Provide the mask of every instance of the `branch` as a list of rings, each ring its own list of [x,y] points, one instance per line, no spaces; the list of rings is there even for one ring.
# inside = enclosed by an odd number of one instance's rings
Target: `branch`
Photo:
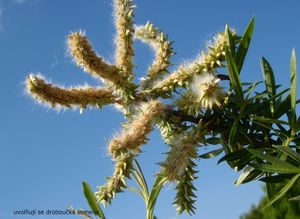
[[[169,108],[169,109],[165,110],[167,111],[167,116],[171,116],[174,117],[179,120],[183,122],[186,121],[193,123],[198,124],[201,118],[200,117],[196,117],[189,115],[184,114],[184,112],[175,110]]]
[[[230,81],[230,79],[228,75],[222,74],[218,74],[217,77],[221,80],[226,80]]]

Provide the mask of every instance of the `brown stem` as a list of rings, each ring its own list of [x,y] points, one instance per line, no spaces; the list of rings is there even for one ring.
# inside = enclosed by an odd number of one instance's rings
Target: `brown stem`
[[[182,111],[180,111],[174,110],[169,108],[168,110],[167,108],[167,116],[171,116],[174,117],[179,120],[183,122],[186,121],[191,122],[197,124],[198,124],[201,118],[196,117],[189,115],[184,114]]]
[[[221,80],[226,80],[230,81],[230,79],[228,75],[222,74],[218,74],[217,77]]]

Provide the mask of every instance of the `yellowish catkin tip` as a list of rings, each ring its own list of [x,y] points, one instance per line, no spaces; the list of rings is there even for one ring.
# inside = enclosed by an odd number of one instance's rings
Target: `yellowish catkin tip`
[[[201,75],[197,75],[193,77],[193,80],[191,85],[191,89],[192,93],[196,99],[196,104],[200,104],[203,108],[210,109],[215,105],[219,107],[221,106],[221,103],[225,96],[223,89],[219,84],[220,79],[219,79],[212,73],[202,73]]]

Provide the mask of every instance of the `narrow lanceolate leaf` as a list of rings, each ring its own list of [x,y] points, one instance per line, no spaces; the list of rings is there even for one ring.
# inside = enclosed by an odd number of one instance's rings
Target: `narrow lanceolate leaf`
[[[219,137],[212,137],[207,139],[206,138],[206,142],[209,144],[213,145],[217,145],[221,143],[221,141]]]
[[[270,64],[269,63],[264,57],[262,57],[261,62],[261,67],[263,74],[265,82],[266,89],[270,98],[274,96],[276,93],[276,87],[274,74]],[[275,106],[275,100],[270,100],[269,104],[271,113],[272,115],[274,114]]]
[[[300,129],[300,115],[297,119],[295,126],[295,132],[298,132]]]
[[[235,182],[235,185],[238,186],[241,184],[244,184],[252,181],[257,179],[263,175],[263,171],[256,169],[251,169],[250,171],[246,171],[246,173],[243,172],[240,176]]]
[[[160,192],[164,184],[164,183],[166,180],[165,178],[159,175],[156,178],[149,196],[147,208],[152,210],[152,212],[155,205],[158,195]]]
[[[149,193],[148,191],[148,187],[144,176],[141,168],[137,160],[135,159],[134,158],[134,162],[137,168],[137,171],[136,171],[138,175],[143,186],[144,187],[140,187],[148,194]]]
[[[295,196],[297,197],[290,198],[288,201],[300,201],[300,196]]]
[[[300,173],[299,173],[293,177],[288,183],[283,186],[277,194],[273,196],[273,197],[267,204],[264,208],[266,208],[270,206],[275,202],[281,198],[281,197],[285,195],[287,191],[288,193],[288,191],[294,184],[300,176]]]
[[[268,173],[288,174],[296,174],[300,173],[300,168],[294,167],[295,166],[289,167],[277,165],[265,164],[251,164],[252,167],[265,172]]]
[[[226,56],[225,54],[226,61],[226,65],[228,73],[230,80],[231,83],[236,95],[241,102],[243,101],[243,93],[239,75],[237,66],[233,58],[229,49],[227,47],[226,50]]]
[[[278,120],[270,118],[262,117],[258,116],[254,116],[251,118],[255,121],[257,121],[265,123],[269,123],[273,124],[271,123],[278,124],[283,124],[287,125],[290,124],[286,121],[282,120]]]
[[[148,187],[144,176],[140,166],[137,160],[135,158],[134,160],[135,166],[132,172],[132,174],[134,178],[140,189],[138,193],[142,195],[142,196],[145,201],[147,200],[149,196]]]
[[[236,55],[235,54],[235,46],[231,31],[230,30],[229,26],[226,24],[225,31],[226,36],[228,41],[228,45],[230,49],[232,56]]]
[[[297,86],[296,88],[297,83],[296,66],[296,56],[294,48],[292,51],[290,66],[290,72],[291,88],[290,92],[291,98],[291,102],[292,120],[292,124],[295,124],[296,110],[295,112],[296,106],[296,98]]]
[[[273,146],[282,152],[286,154],[298,163],[300,164],[300,156],[297,152],[290,148],[286,146],[278,145]]]
[[[229,138],[229,146],[233,145],[236,141],[238,133],[237,130],[238,126],[238,122],[236,119],[235,122],[234,122],[232,127],[230,131]]]
[[[252,168],[248,166],[248,167],[245,168],[243,172],[235,182],[234,181],[235,186],[238,186],[243,183],[243,182],[250,173],[251,173],[252,169]]]
[[[254,29],[254,17],[253,17],[247,27],[243,35],[239,46],[236,53],[235,57],[235,61],[237,65],[238,70],[239,74],[241,70],[244,62],[245,57],[247,53],[250,43]]]
[[[94,214],[98,216],[99,218],[104,219],[105,219],[104,213],[103,212],[98,204],[96,199],[88,183],[86,182],[84,182],[82,183],[83,187],[83,191],[86,198],[90,207]]]
[[[217,149],[201,155],[199,155],[199,158],[206,159],[213,158],[217,156],[222,153],[224,149],[222,148],[218,149]]]
[[[290,101],[291,99],[289,94],[286,98],[277,105],[275,111],[274,118],[277,118],[275,119],[279,118],[287,112],[290,108]]]
[[[222,157],[218,162],[218,164],[224,161],[230,162],[231,161],[235,161],[244,157],[250,154],[249,153],[246,149],[242,149],[231,153],[229,153]]]
[[[277,175],[273,175],[269,176],[259,179],[260,181],[268,183],[281,183],[292,178],[295,175],[291,174],[281,174]]]
[[[277,191],[276,192],[275,184],[270,183],[266,182],[266,184],[267,196],[269,200],[272,198]],[[272,173],[268,172],[265,173],[266,177],[271,177],[272,175]]]
[[[276,158],[270,155],[266,154],[264,154],[264,152],[260,150],[251,149],[247,148],[246,150],[253,154],[257,157],[261,159],[270,163],[271,164],[255,164],[255,167],[264,171],[268,172],[295,173],[300,173],[300,168],[297,167],[287,162]]]

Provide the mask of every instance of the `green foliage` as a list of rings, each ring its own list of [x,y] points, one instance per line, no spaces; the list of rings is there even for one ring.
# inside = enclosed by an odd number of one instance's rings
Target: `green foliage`
[[[91,209],[92,209],[93,213],[101,219],[105,219],[104,213],[103,212],[101,208],[98,204],[96,199],[88,183],[86,182],[84,182],[82,183],[83,187],[83,192]]]
[[[260,200],[258,204],[257,205],[253,205],[249,211],[241,216],[240,219],[298,219],[300,214],[300,204],[299,200],[295,201],[291,200],[291,198],[299,194],[300,194],[300,181],[298,181],[293,188],[288,191],[280,200],[275,203],[274,203],[273,207],[264,208],[268,202],[268,197],[265,191],[265,194]],[[275,184],[275,188],[276,190],[280,190],[284,184],[285,183],[279,183]]]
[[[265,87],[261,92],[260,82],[242,83],[240,76],[254,30],[254,18],[252,18],[242,36],[233,31],[226,25],[225,31],[217,34],[208,48],[189,64],[180,64],[173,72],[168,68],[172,65],[171,58],[175,52],[166,34],[150,23],[140,26],[133,26],[134,6],[132,0],[114,0],[115,5],[116,45],[116,64],[108,63],[94,51],[86,36],[81,32],[69,34],[68,41],[70,52],[77,65],[93,76],[103,81],[103,88],[81,87],[68,89],[47,83],[41,76],[28,75],[26,85],[29,93],[36,99],[53,107],[60,106],[68,108],[94,106],[101,107],[108,104],[113,104],[119,107],[127,120],[123,125],[123,130],[108,143],[108,152],[116,166],[111,177],[107,177],[107,182],[93,195],[87,183],[83,183],[84,193],[93,212],[100,217],[105,218],[96,200],[104,205],[110,204],[117,194],[127,189],[139,193],[145,202],[147,219],[154,219],[154,207],[159,194],[165,183],[170,182],[176,183],[174,204],[179,214],[186,212],[190,214],[195,213],[196,189],[192,184],[197,178],[197,159],[207,159],[225,153],[219,162],[227,162],[230,167],[243,172],[236,181],[237,185],[257,180],[265,181],[269,200],[267,207],[277,202],[294,188],[300,178],[300,118],[296,114],[296,106],[300,101],[296,97],[296,55],[293,49],[290,64],[291,85],[289,89],[279,90],[280,85],[276,84],[275,75],[269,62],[262,57],[261,64]],[[149,189],[136,157],[142,152],[141,146],[147,143],[149,134],[156,124],[167,147],[167,153],[160,165],[153,188]],[[149,68],[146,77],[141,79],[139,84],[134,83],[133,42],[137,39],[151,45],[155,51],[155,60]],[[198,148],[205,145],[215,145],[220,144],[219,149],[200,155]],[[129,187],[126,181],[133,179],[137,184],[138,188]],[[228,90],[220,86],[219,80],[228,81]],[[283,183],[279,190],[274,184],[279,182]],[[218,72],[227,70],[227,76]],[[298,194],[293,199],[298,199]]]

